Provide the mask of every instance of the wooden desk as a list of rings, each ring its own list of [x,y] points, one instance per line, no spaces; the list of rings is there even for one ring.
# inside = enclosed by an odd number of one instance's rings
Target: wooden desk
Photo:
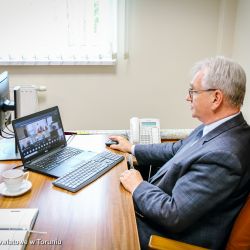
[[[31,234],[29,240],[35,241],[36,245],[28,244],[27,249],[77,249],[75,250],[84,249],[88,250],[95,249],[140,249],[132,197],[121,185],[119,179],[120,174],[128,167],[125,160],[91,184],[74,194],[53,186],[52,183],[53,178],[31,172],[29,178],[33,185],[31,191],[21,196],[15,198],[0,196],[0,208],[16,208],[35,207],[39,208],[39,214],[33,230],[44,231],[48,233],[44,235],[40,234]],[[106,137],[99,135],[82,135],[73,140],[70,145],[75,145],[74,141],[83,148],[93,150],[100,151],[104,150]],[[0,162],[0,172],[21,163],[19,162]]]

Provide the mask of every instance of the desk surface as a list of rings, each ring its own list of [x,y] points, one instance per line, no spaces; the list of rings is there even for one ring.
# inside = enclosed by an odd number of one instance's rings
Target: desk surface
[[[31,172],[29,178],[33,185],[31,191],[19,197],[5,197],[0,195],[0,208],[16,208],[35,207],[39,208],[39,214],[33,230],[46,231],[48,234],[31,234],[29,240],[34,240],[35,245],[28,245],[26,249],[127,249],[140,249],[136,224],[132,196],[122,187],[119,181],[120,173],[128,168],[125,160],[119,164],[97,180],[76,193],[72,193],[53,186],[52,183],[53,178],[39,174]],[[74,146],[76,145],[81,146],[81,148],[93,150],[98,152],[104,150],[106,137],[101,135],[81,135],[73,139],[70,145]],[[13,167],[21,162],[0,162],[0,172]]]

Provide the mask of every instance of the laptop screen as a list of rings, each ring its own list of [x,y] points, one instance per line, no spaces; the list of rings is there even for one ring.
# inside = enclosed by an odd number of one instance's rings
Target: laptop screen
[[[20,118],[13,121],[13,127],[15,131],[16,138],[20,154],[25,162],[44,154],[56,148],[66,145],[66,142],[63,129],[59,111],[58,107],[54,107],[49,109],[35,113],[31,115]]]

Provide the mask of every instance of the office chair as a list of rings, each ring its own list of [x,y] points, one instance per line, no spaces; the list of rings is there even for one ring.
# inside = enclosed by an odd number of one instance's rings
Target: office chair
[[[245,204],[241,210],[234,223],[233,227],[226,245],[226,250],[250,250],[250,193]],[[149,249],[152,250],[203,250],[207,248],[204,248],[185,243],[180,242],[155,235],[151,235],[149,245]]]

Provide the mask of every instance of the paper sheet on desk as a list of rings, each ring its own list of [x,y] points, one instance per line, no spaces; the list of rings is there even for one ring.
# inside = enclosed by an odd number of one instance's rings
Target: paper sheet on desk
[[[0,247],[1,250],[21,250],[25,249],[27,240],[28,238],[27,231],[12,231],[8,230],[10,231],[2,231],[0,235],[0,240],[2,243]]]
[[[0,250],[18,250],[25,249],[26,245],[28,241],[29,233],[30,229],[32,229],[38,214],[38,208],[15,208],[11,209],[0,209],[0,243],[1,241]]]

